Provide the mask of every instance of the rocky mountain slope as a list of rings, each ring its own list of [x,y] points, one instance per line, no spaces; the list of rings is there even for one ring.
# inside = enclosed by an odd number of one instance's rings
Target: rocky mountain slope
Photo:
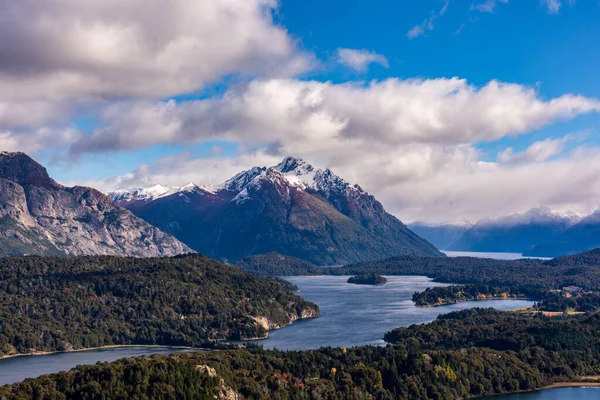
[[[442,256],[435,247],[411,231],[396,218],[386,212],[380,202],[357,185],[351,185],[329,170],[318,169],[299,159],[288,157],[274,167],[255,167],[236,175],[218,187],[208,188],[189,184],[166,195],[139,197],[140,189],[111,193],[113,199],[147,221],[172,234],[195,250],[221,260],[233,262],[247,256],[275,251],[284,255],[296,257],[321,265],[338,264],[405,254],[431,256]]]
[[[94,189],[86,187],[65,187],[50,178],[45,168],[25,154],[18,153],[0,152],[0,256],[29,254],[34,255],[108,255],[146,257],[157,256],[168,256],[191,252],[191,249],[170,235],[161,231],[128,211],[115,205],[111,199]]]

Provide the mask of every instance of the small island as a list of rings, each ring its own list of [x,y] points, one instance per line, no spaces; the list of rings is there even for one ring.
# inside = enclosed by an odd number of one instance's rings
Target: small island
[[[347,282],[352,284],[371,285],[383,285],[387,283],[387,279],[383,276],[372,273],[370,274],[365,274],[353,276],[348,279]]]

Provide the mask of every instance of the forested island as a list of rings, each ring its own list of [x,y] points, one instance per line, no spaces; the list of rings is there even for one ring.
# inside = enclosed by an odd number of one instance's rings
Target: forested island
[[[580,381],[600,374],[600,345],[596,333],[600,328],[600,318],[597,314],[565,318],[496,311],[491,309],[474,309],[441,316],[433,323],[396,329],[385,336],[393,344],[386,347],[367,346],[350,349],[325,348],[313,351],[285,352],[254,349],[142,357],[79,367],[71,371],[40,377],[0,388],[0,396],[7,399],[26,398],[43,394],[45,399],[118,398],[150,398],[154,399],[203,398],[305,399],[455,399],[537,389],[556,382]]]
[[[170,258],[127,258],[96,256],[68,258],[38,257],[0,258],[0,356],[28,353],[60,351],[130,344],[205,347],[226,339],[264,338],[270,329],[277,329],[301,318],[315,317],[319,314],[318,307],[291,293],[283,287],[279,280],[268,280],[255,276],[200,255],[187,255]]]
[[[361,274],[363,275],[358,275],[350,277],[346,282],[352,284],[367,285],[383,285],[387,283],[387,279],[381,275],[373,274]]]

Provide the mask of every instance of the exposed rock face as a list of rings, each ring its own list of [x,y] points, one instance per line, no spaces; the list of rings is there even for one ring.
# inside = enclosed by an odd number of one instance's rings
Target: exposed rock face
[[[195,250],[218,259],[233,262],[247,256],[266,253],[273,251],[306,260],[319,265],[330,265],[402,255],[443,256],[434,246],[411,231],[395,217],[387,213],[377,200],[357,185],[352,185],[328,170],[316,169],[302,160],[289,157],[275,167],[256,167],[238,174],[219,187],[211,188],[189,185],[168,195],[164,195],[132,201],[132,195],[122,191],[113,195],[115,200],[127,198],[122,204],[147,221],[172,234]]]
[[[191,252],[191,249],[170,235],[163,232],[137,217],[127,210],[114,205],[111,199],[95,189],[84,187],[64,187],[50,178],[45,168],[23,153],[0,152],[0,256],[29,254],[34,255],[111,255],[145,257],[168,256]]]

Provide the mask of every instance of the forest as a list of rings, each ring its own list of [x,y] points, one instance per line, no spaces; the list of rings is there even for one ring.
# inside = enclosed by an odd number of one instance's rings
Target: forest
[[[583,376],[600,374],[600,347],[596,333],[600,328],[600,319],[598,315],[563,318],[557,317],[550,318],[514,312],[502,312],[489,309],[474,309],[441,316],[433,323],[396,329],[385,336],[394,343],[383,347],[367,346],[349,349],[331,348],[299,352],[268,351],[257,348],[235,351],[222,351],[143,357],[79,367],[71,371],[40,377],[0,388],[0,397],[4,399],[139,399],[226,398],[235,394],[247,399],[454,399],[536,389],[554,382],[571,381]]]
[[[318,307],[289,292],[278,280],[268,280],[255,276],[200,255],[186,255],[169,258],[127,258],[96,256],[69,258],[38,257],[0,258],[0,356],[45,351],[58,351],[124,344],[151,344],[203,347],[212,346],[219,340],[264,337],[268,329],[284,326],[303,315],[318,316]],[[254,317],[266,317],[271,326],[265,327],[256,321]]]

